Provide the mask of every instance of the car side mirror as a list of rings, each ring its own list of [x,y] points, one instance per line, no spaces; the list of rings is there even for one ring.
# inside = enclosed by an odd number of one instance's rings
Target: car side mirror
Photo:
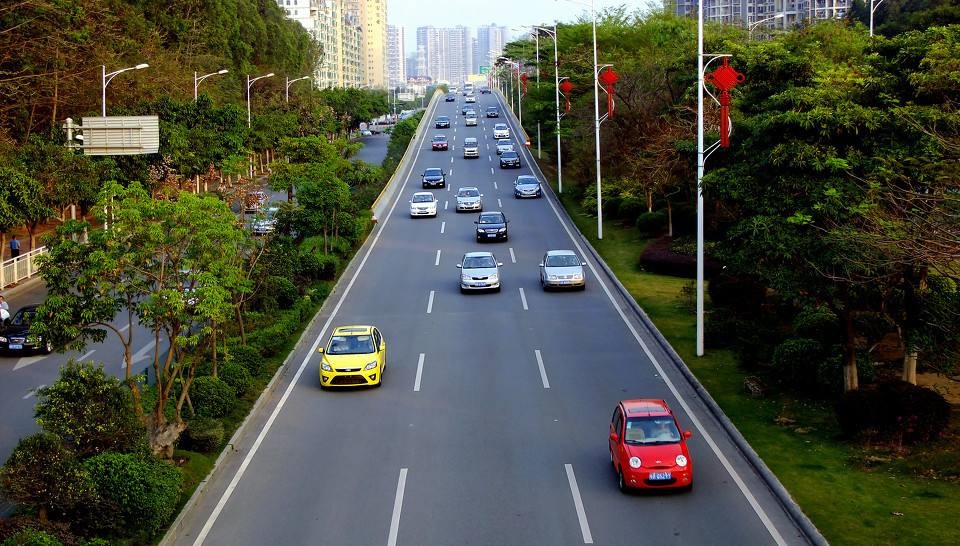
[[[609,436],[610,441],[617,442],[619,441],[619,437],[615,432],[611,432]]]
[[[544,263],[542,261],[539,265],[539,267],[544,267]]]
[[[498,262],[497,265],[498,267],[502,267],[503,265],[503,263],[502,262]]]
[[[683,436],[686,440],[687,439],[692,437],[692,431],[691,431],[688,430],[683,432]]]
[[[483,197],[484,195],[483,194],[479,194],[479,197]]]
[[[462,264],[456,264],[457,269],[458,268],[462,268]]]
[[[318,353],[324,353],[324,347],[320,346],[317,350]]]
[[[585,262],[581,262],[582,267],[583,266],[587,266],[587,263]]]

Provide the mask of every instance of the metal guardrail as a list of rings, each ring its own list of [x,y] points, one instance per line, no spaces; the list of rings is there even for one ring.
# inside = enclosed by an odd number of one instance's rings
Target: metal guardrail
[[[0,288],[4,288],[34,276],[39,272],[39,268],[36,262],[37,257],[48,252],[47,247],[43,246],[38,248],[31,250],[15,258],[11,258],[5,261],[0,264]]]

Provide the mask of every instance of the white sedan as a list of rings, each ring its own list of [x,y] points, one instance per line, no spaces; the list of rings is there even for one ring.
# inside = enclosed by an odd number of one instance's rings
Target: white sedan
[[[432,192],[415,192],[410,202],[410,213],[411,217],[427,216],[436,217],[438,212],[438,201]]]

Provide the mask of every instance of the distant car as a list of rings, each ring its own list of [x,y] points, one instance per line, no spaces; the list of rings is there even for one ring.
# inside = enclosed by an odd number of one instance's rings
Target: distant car
[[[385,356],[386,344],[380,331],[374,325],[338,326],[334,331],[325,347],[319,347],[318,352],[323,354],[319,366],[320,384],[321,388],[344,386],[381,386],[386,363]]]
[[[500,168],[520,168],[521,164],[519,155],[514,151],[506,151],[500,154]]]
[[[486,110],[486,117],[489,118],[499,118],[499,111],[497,107],[495,106],[489,106]]]
[[[465,110],[464,117],[476,117],[477,115],[476,111],[472,109]]]
[[[460,277],[459,286],[462,293],[469,291],[482,290],[491,290],[499,292],[501,288],[500,268],[502,265],[491,252],[469,252],[464,254],[460,263],[456,265],[460,270]]]
[[[465,116],[467,113],[473,109],[473,107],[466,104],[462,106],[461,110],[461,114]]]
[[[676,488],[691,490],[693,486],[692,460],[685,440],[693,436],[690,431],[681,432],[677,420],[665,401],[654,399],[622,400],[614,410],[609,428],[608,447],[613,468],[617,475],[620,490],[626,492],[634,488],[657,489]]]
[[[497,145],[496,151],[497,155],[501,155],[504,152],[510,151],[511,152],[515,151],[514,146],[512,141],[508,139],[501,139],[497,141],[496,147]]]
[[[506,139],[510,138],[510,134],[509,129],[507,125],[503,123],[498,123],[494,125],[493,132],[493,139]]]
[[[469,112],[465,118],[465,126],[477,126],[478,122],[478,118],[474,115],[470,116]]]
[[[360,131],[360,132],[362,136],[372,136],[373,134],[374,133],[370,130],[368,129],[364,129]]]
[[[427,216],[436,217],[438,213],[438,202],[433,193],[424,191],[414,193],[410,201],[410,213],[411,217]]]
[[[456,100],[456,96],[451,93],[452,94],[447,94],[445,97],[445,102],[455,102]]]
[[[450,87],[449,90],[450,93],[455,94],[458,92],[458,88],[456,87]]]
[[[468,103],[475,103],[476,101],[476,96],[472,94],[468,94],[465,98],[465,102]]]
[[[522,175],[517,177],[514,183],[514,194],[515,198],[538,198],[542,196],[542,188],[539,181],[535,176],[527,175]]]
[[[450,121],[448,116],[438,116],[435,120],[435,128],[450,128]]]
[[[3,321],[0,331],[0,352],[10,355],[20,355],[34,353],[50,354],[53,349],[51,342],[40,335],[31,333],[30,329],[36,318],[38,305],[29,305],[21,308],[9,318]]]
[[[432,140],[431,143],[432,150],[448,150],[448,141],[446,135],[435,135]]]
[[[545,290],[552,288],[585,288],[585,277],[583,268],[586,264],[572,250],[548,250],[544,255],[540,264],[540,285]]]
[[[508,240],[508,221],[503,212],[499,211],[493,212],[482,212],[479,216],[478,220],[474,222],[476,225],[476,238],[477,242],[486,241]]]
[[[427,168],[421,176],[422,180],[422,188],[435,187],[445,187],[445,172],[438,168]]]
[[[477,187],[460,187],[456,194],[456,211],[482,211],[483,208],[482,195]]]
[[[477,138],[472,137],[465,138],[462,146],[463,154],[463,158],[479,158],[479,146]]]
[[[280,208],[277,207],[270,207],[261,215],[253,219],[251,223],[251,232],[256,235],[263,235],[273,233],[276,229],[277,222],[276,215]]]
[[[480,89],[480,93],[483,94],[491,94],[491,90],[487,87],[483,87]]]

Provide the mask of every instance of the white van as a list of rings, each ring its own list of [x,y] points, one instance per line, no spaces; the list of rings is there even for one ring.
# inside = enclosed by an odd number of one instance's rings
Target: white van
[[[464,139],[463,147],[463,158],[479,158],[479,150],[478,139],[474,137],[469,137]]]

